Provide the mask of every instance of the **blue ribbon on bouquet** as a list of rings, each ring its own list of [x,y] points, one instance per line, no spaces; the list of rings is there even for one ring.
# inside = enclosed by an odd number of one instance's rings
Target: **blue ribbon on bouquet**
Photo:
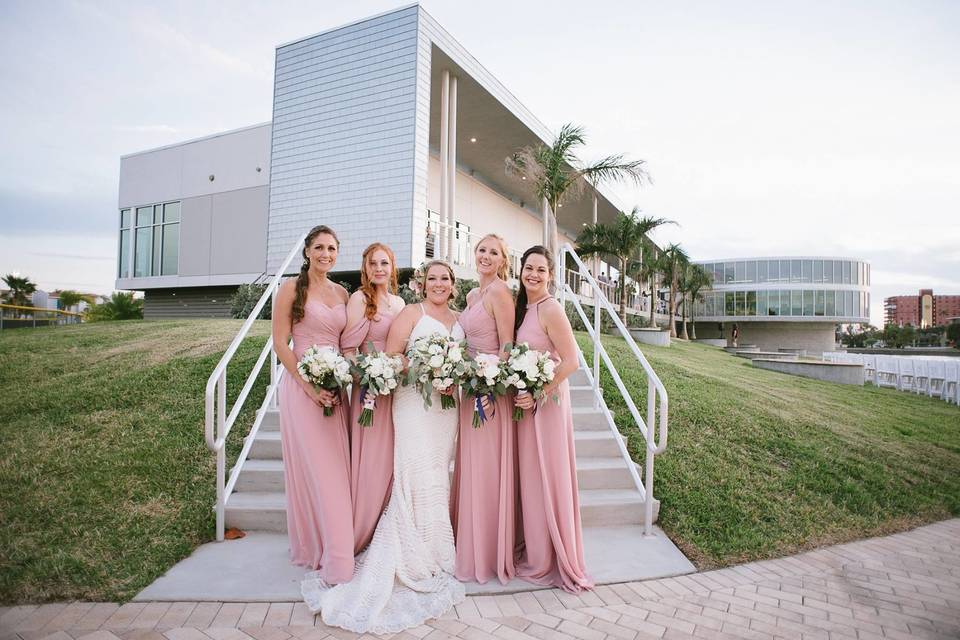
[[[481,424],[484,423],[495,415],[496,411],[495,402],[495,397],[493,393],[489,393],[485,395],[479,395],[475,397],[475,413],[479,416]],[[486,398],[490,407],[490,412],[488,416],[485,411],[482,404],[483,398]],[[480,426],[475,419],[474,426],[476,427]]]

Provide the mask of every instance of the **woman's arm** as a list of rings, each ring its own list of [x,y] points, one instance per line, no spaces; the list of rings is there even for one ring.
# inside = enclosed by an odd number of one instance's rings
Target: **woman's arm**
[[[552,392],[559,384],[579,368],[577,345],[572,328],[564,310],[557,301],[552,301],[539,306],[539,320],[544,330],[554,345],[557,351],[556,355],[560,358],[561,362],[555,370],[553,381],[544,389],[548,392]]]
[[[301,377],[297,369],[298,359],[291,349],[288,344],[292,329],[292,307],[295,296],[296,278],[283,282],[276,295],[272,316],[272,326],[273,348],[278,358],[286,370],[288,375],[316,402],[322,406],[332,406],[337,399],[337,395],[326,389],[317,390]]]
[[[500,350],[501,360],[509,356],[503,349],[504,346],[513,342],[515,317],[515,306],[513,298],[507,285],[503,283],[503,285],[493,286],[484,301],[484,305],[489,304],[488,310],[496,321]]]
[[[404,308],[397,316],[392,323],[386,340],[385,347],[386,353],[393,355],[399,355],[404,358],[404,364],[406,367],[406,360],[405,355],[407,342],[414,327],[420,316],[420,309],[415,305],[411,305]]]
[[[361,291],[357,291],[350,296],[346,306],[346,327],[341,335],[341,349],[344,356],[353,359],[360,349],[366,336],[364,331],[364,335],[353,335],[361,331],[359,325],[365,321],[366,301],[365,297]]]

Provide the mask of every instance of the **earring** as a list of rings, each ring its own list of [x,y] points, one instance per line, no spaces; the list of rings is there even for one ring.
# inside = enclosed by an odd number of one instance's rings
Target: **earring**
[[[302,269],[308,269],[310,264],[308,259],[305,258],[302,264],[301,270]]]

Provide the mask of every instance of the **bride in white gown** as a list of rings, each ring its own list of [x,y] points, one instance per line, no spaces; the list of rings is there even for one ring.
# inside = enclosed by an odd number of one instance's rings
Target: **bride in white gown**
[[[421,624],[427,619],[439,617],[465,598],[464,586],[453,576],[455,556],[454,538],[449,513],[449,467],[454,453],[458,418],[457,410],[442,410],[435,391],[431,409],[424,409],[422,396],[412,387],[400,387],[395,393],[393,403],[395,437],[393,486],[388,506],[381,517],[369,547],[358,559],[352,581],[331,587],[323,582],[318,573],[307,574],[300,589],[310,610],[320,613],[325,624],[360,633],[395,633]],[[454,289],[454,278],[451,268],[440,260],[426,265],[422,290],[425,296],[423,304],[407,306],[393,322],[387,341],[386,351],[396,354],[420,337],[438,333],[464,339],[463,331],[447,304]]]

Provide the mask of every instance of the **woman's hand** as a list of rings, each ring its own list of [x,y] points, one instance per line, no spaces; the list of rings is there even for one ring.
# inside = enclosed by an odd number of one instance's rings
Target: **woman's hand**
[[[515,406],[524,410],[531,410],[535,405],[535,399],[531,393],[524,391],[519,391],[515,397],[514,402]]]
[[[438,393],[445,396],[453,396],[456,389],[456,385],[451,385],[443,389],[439,390],[438,389]]]
[[[302,387],[307,394],[321,407],[332,407],[340,403],[339,393],[325,389],[317,389],[308,383],[304,382]]]

